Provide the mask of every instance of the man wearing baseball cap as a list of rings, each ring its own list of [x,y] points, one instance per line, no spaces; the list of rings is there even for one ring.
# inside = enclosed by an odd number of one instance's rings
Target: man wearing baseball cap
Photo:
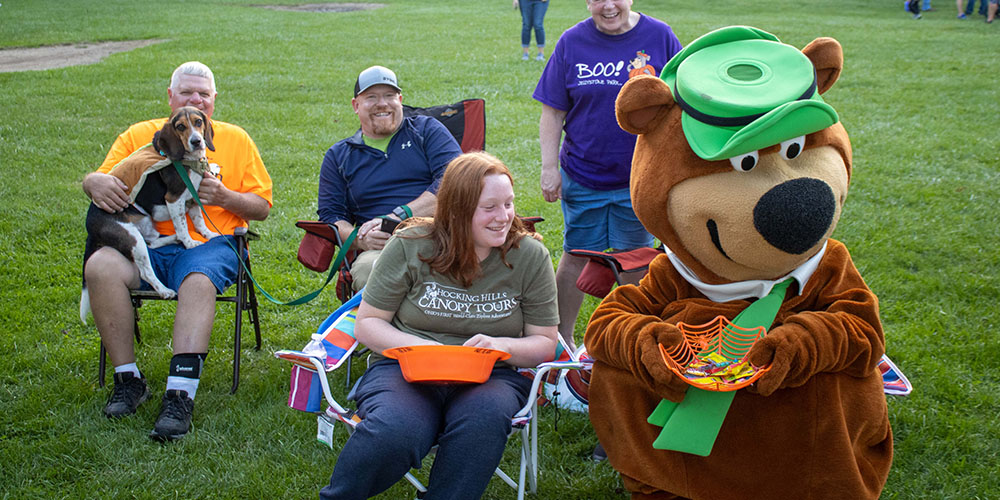
[[[365,284],[374,262],[391,234],[380,229],[384,216],[399,221],[414,216],[433,216],[436,203],[436,193],[446,165],[461,152],[460,146],[444,126],[434,118],[423,116],[403,117],[401,87],[394,71],[382,66],[372,66],[362,71],[356,79],[352,107],[361,125],[355,134],[334,144],[327,152],[322,163],[319,182],[318,215],[323,222],[336,225],[343,242],[359,226],[352,248],[360,251],[351,268],[354,291],[360,290]]]

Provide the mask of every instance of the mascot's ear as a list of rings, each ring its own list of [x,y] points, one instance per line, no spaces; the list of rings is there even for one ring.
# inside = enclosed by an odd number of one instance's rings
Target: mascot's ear
[[[152,141],[152,145],[158,153],[164,153],[169,158],[176,160],[181,159],[185,153],[185,149],[179,136],[173,126],[172,121],[168,120],[159,131],[155,133]]]
[[[812,62],[817,72],[817,86],[820,94],[825,93],[838,79],[843,66],[843,52],[840,43],[833,38],[821,37],[809,43],[802,51]]]
[[[643,75],[629,79],[622,88],[615,103],[617,121],[622,129],[633,134],[644,134],[657,129],[675,103],[668,85],[660,79],[649,75]]]

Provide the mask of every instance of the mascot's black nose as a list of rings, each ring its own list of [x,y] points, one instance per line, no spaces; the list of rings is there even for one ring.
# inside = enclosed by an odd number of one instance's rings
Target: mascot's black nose
[[[787,181],[771,189],[759,200],[754,209],[754,226],[767,242],[780,250],[792,254],[801,254],[814,246],[825,234],[833,221],[836,209],[835,195],[829,185],[820,180],[811,178],[799,178]]]

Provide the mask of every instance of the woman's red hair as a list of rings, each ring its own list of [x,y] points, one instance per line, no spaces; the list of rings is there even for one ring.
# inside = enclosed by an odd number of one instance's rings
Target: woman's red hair
[[[433,253],[428,256],[420,255],[421,260],[428,263],[434,271],[451,277],[466,288],[482,273],[474,246],[471,228],[472,215],[476,211],[484,184],[484,178],[489,175],[505,175],[513,183],[511,172],[499,159],[485,152],[473,152],[460,155],[448,164],[438,191],[435,215],[434,219],[422,218],[408,220],[406,224],[430,228],[426,234],[417,237],[425,237],[433,240]],[[532,235],[519,218],[515,217],[503,244],[499,247],[504,264],[511,267],[505,258],[509,249],[518,247],[520,239],[526,235]]]

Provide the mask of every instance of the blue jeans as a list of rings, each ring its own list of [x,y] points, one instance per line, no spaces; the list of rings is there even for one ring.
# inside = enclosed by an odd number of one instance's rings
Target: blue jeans
[[[965,15],[972,15],[974,8],[975,4],[975,0],[968,0],[965,11]],[[980,0],[980,5],[979,14],[985,16],[987,13],[987,0]]]
[[[564,218],[564,250],[581,249],[597,251],[604,251],[608,249],[627,250],[653,245],[653,238],[637,218],[633,209],[628,187],[609,191],[602,191],[591,189],[575,181],[566,174],[565,170],[560,169],[562,182],[562,195],[561,202]]]
[[[533,27],[535,32],[536,45],[540,48],[545,46],[545,33],[543,25],[543,21],[548,5],[548,0],[520,0],[519,4],[522,17],[522,26],[521,39],[522,47],[526,48],[530,46],[531,32]]]
[[[382,360],[369,367],[358,386],[356,398],[362,420],[341,451],[328,485],[320,491],[319,499],[365,499],[385,491],[405,475],[410,469],[419,467],[423,458],[435,443],[439,445],[429,477],[427,500],[446,499],[480,499],[501,458],[511,429],[511,417],[526,403],[531,380],[509,368],[496,368],[484,384],[443,385],[409,384],[402,376],[398,362],[394,360]]]

